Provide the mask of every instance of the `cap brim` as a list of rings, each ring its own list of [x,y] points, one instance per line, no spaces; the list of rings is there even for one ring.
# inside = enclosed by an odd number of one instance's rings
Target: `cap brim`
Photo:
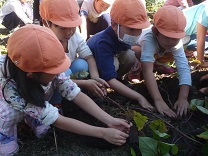
[[[51,70],[45,71],[43,72],[50,74],[59,74],[66,71],[70,66],[71,64],[70,58],[65,54],[65,61],[59,66],[58,67]]]
[[[181,38],[185,37],[185,31],[183,32],[177,32],[179,33],[173,32],[168,32],[164,30],[160,30],[162,29],[158,30],[160,29],[157,30],[163,35],[167,37],[178,39],[182,39]]]
[[[79,17],[79,18],[73,21],[70,20],[66,21],[65,20],[59,21],[55,21],[51,20],[51,22],[59,26],[60,26],[68,28],[76,27],[80,25],[81,25],[82,21],[81,17]]]
[[[150,21],[148,20],[144,23],[131,25],[128,25],[127,27],[135,29],[144,29],[149,27],[150,25]]]

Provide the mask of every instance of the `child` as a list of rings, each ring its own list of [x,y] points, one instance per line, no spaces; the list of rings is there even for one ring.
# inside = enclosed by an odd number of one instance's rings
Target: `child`
[[[114,0],[84,0],[81,7],[80,14],[82,18],[82,24],[80,28],[81,29],[81,33],[83,37],[85,40],[89,38],[91,34],[92,35],[93,35],[103,30],[109,26],[110,26],[111,22],[109,12],[109,8],[111,4],[112,4]]]
[[[138,0],[115,0],[112,6],[110,14],[111,18],[111,24],[108,28],[101,32],[96,34],[90,38],[87,42],[88,45],[94,54],[97,66],[100,73],[101,78],[107,81],[111,88],[117,92],[127,97],[135,100],[144,108],[151,111],[154,109],[145,98],[140,94],[126,86],[118,80],[121,80],[123,75],[127,73],[133,65],[136,60],[134,52],[130,50],[132,45],[137,41],[142,31],[142,29],[147,27],[151,24],[148,20],[146,11],[142,1]]]
[[[164,4],[164,6],[172,5],[178,7],[182,10],[183,9],[188,8],[194,5],[192,1],[193,0],[166,0]]]
[[[30,0],[7,0],[4,4],[0,10],[0,23],[3,25],[10,31],[14,29],[20,24],[31,24],[33,19],[33,13],[32,9],[30,5]]]
[[[184,9],[183,11],[185,16],[186,16],[187,24],[185,29],[186,33],[186,37],[191,35],[196,34],[197,41],[196,45],[197,49],[197,55],[198,59],[201,63],[201,66],[204,67],[208,67],[208,63],[206,60],[205,62],[204,55],[206,34],[208,29],[208,2],[206,1],[204,2],[199,4],[192,7],[188,9]]]
[[[85,40],[83,39],[78,31],[75,31],[77,26],[81,25],[81,18],[79,15],[79,8],[77,2],[74,0],[52,0],[54,1],[48,0],[43,0],[40,5],[40,13],[42,20],[43,24],[51,29],[56,35],[62,44],[65,50],[65,52],[69,57],[72,62],[71,68],[65,71],[68,76],[71,74],[76,75],[74,74],[80,75],[82,71],[89,71],[91,79],[84,79],[86,80],[78,79],[73,79],[73,81],[77,83],[80,88],[83,88],[95,94],[100,97],[103,97],[107,95],[107,91],[106,90],[109,86],[106,81],[100,78],[95,61],[91,51],[87,45]],[[77,58],[77,54],[80,56]]]
[[[184,37],[185,33],[186,19],[181,10],[174,6],[165,6],[158,9],[153,18],[154,26],[143,34],[141,38],[139,39],[138,43],[141,47],[141,57],[142,69],[145,83],[154,101],[155,106],[160,114],[164,114],[170,117],[175,117],[179,116],[186,115],[189,104],[187,100],[190,86],[191,86],[191,80],[190,69],[184,51],[182,42],[180,39]],[[157,57],[161,57],[166,54],[169,53],[169,59],[175,58],[174,59],[177,67],[177,71],[179,76],[179,80],[180,90],[178,99],[175,103],[173,108],[177,110],[177,114],[168,107],[168,105],[164,101],[158,89],[156,80],[154,76],[153,70],[155,58],[154,57],[157,53]]]
[[[36,24],[41,25],[42,27],[42,22],[40,16],[39,10],[39,6],[42,0],[33,0],[33,23]]]
[[[23,27],[14,32],[9,39],[7,48],[9,53],[5,56],[1,56],[1,66],[0,101],[0,155],[8,156],[18,152],[17,135],[16,125],[26,114],[37,119],[45,125],[52,125],[62,129],[68,131],[82,135],[84,135],[102,138],[115,145],[121,145],[125,143],[128,136],[129,135],[121,131],[130,127],[125,120],[113,117],[106,113],[86,95],[82,93],[75,83],[65,76],[64,71],[70,67],[70,59],[65,55],[64,50],[58,39],[50,29],[33,24]],[[59,114],[57,108],[53,106],[48,102],[55,88],[57,88],[65,99],[71,100],[87,112],[105,124],[110,128],[95,127],[74,119],[65,117]]]

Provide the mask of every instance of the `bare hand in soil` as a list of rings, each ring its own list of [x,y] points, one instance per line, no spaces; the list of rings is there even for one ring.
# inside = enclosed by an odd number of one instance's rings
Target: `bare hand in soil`
[[[181,118],[184,114],[186,117],[189,108],[189,104],[187,100],[180,100],[182,101],[179,100],[178,99],[174,105],[174,108],[177,112],[177,116]]]
[[[167,104],[162,100],[163,101],[157,101],[155,102],[155,106],[159,113],[163,115],[166,115],[170,117],[176,118],[177,116],[175,112],[169,108]]]
[[[113,121],[112,119],[108,125],[110,128],[114,128],[123,132],[128,133],[130,129],[131,123],[129,123],[125,120],[124,119],[114,118]]]
[[[103,139],[104,139],[109,142],[115,145],[121,146],[122,145],[126,142],[126,140],[129,136],[129,135],[119,130],[112,128],[108,128],[104,129]]]
[[[149,111],[154,112],[155,110],[155,108],[142,96],[141,96],[138,101],[138,102],[142,107],[143,108]]]

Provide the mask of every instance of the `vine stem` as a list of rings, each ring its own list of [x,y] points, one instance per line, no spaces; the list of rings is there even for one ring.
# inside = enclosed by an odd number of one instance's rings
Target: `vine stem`
[[[140,108],[130,107],[128,107],[128,109],[137,110],[139,110],[147,113],[157,118],[158,118],[168,125],[172,128],[174,129],[183,136],[194,142],[198,144],[202,145],[204,144],[188,136],[176,128],[171,124],[165,120],[158,116],[154,114],[150,111]],[[105,99],[111,102],[116,105],[122,110],[125,112],[127,112],[120,104],[110,98],[106,96]]]
[[[134,110],[138,110],[148,113],[157,118],[158,118],[164,122],[179,133],[183,136],[194,142],[198,144],[202,145],[204,144],[188,136],[176,128],[171,124],[165,120],[158,116],[147,110],[145,110],[141,108],[129,107],[129,108]]]

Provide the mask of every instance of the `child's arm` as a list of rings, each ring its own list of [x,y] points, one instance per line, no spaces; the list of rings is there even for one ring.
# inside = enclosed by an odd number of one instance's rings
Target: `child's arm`
[[[53,125],[61,129],[72,132],[77,134],[89,136],[100,138],[104,139],[109,142],[116,145],[121,145],[125,143],[127,138],[128,138],[128,134],[125,133],[119,130],[112,128],[105,128],[93,126],[87,124],[77,120],[70,118],[65,117],[61,115],[59,115],[58,119],[55,121]]]
[[[159,91],[156,80],[154,76],[153,69],[153,62],[142,62],[142,66],[143,74],[146,86],[147,86],[147,88],[150,93],[152,98],[153,98],[155,106],[160,114],[164,114],[170,117],[176,117],[176,115],[168,106],[164,101]]]
[[[199,60],[200,62],[201,60],[201,66],[206,67],[208,67],[208,62],[204,60],[204,54],[205,42],[205,38],[207,30],[207,28],[202,25],[201,24],[197,22],[197,56]]]
[[[122,83],[118,81],[118,80],[114,78],[114,79],[109,80],[108,83],[113,90],[114,88],[114,90],[122,95],[134,100],[135,100],[144,108],[150,111],[153,111],[154,109],[155,108],[151,105],[149,103],[142,95],[126,86]]]
[[[93,100],[83,93],[81,92],[79,93],[78,93],[76,97],[73,100],[73,102],[85,111],[93,116],[102,122],[109,126],[112,125],[112,121],[114,121],[114,118],[101,109]],[[122,123],[125,126],[129,125],[126,122]]]
[[[76,95],[76,96],[73,100],[73,102],[83,109],[85,111],[93,116],[110,127],[113,127],[111,128],[103,128],[92,126],[76,120],[59,116],[54,125],[62,129],[78,134],[92,136],[105,139],[106,140],[114,144],[119,145],[124,144],[128,135],[120,131],[123,131],[130,128],[130,126],[125,120],[112,117],[101,109],[96,103],[86,95],[81,92]],[[117,128],[117,130],[115,129],[113,128]]]

